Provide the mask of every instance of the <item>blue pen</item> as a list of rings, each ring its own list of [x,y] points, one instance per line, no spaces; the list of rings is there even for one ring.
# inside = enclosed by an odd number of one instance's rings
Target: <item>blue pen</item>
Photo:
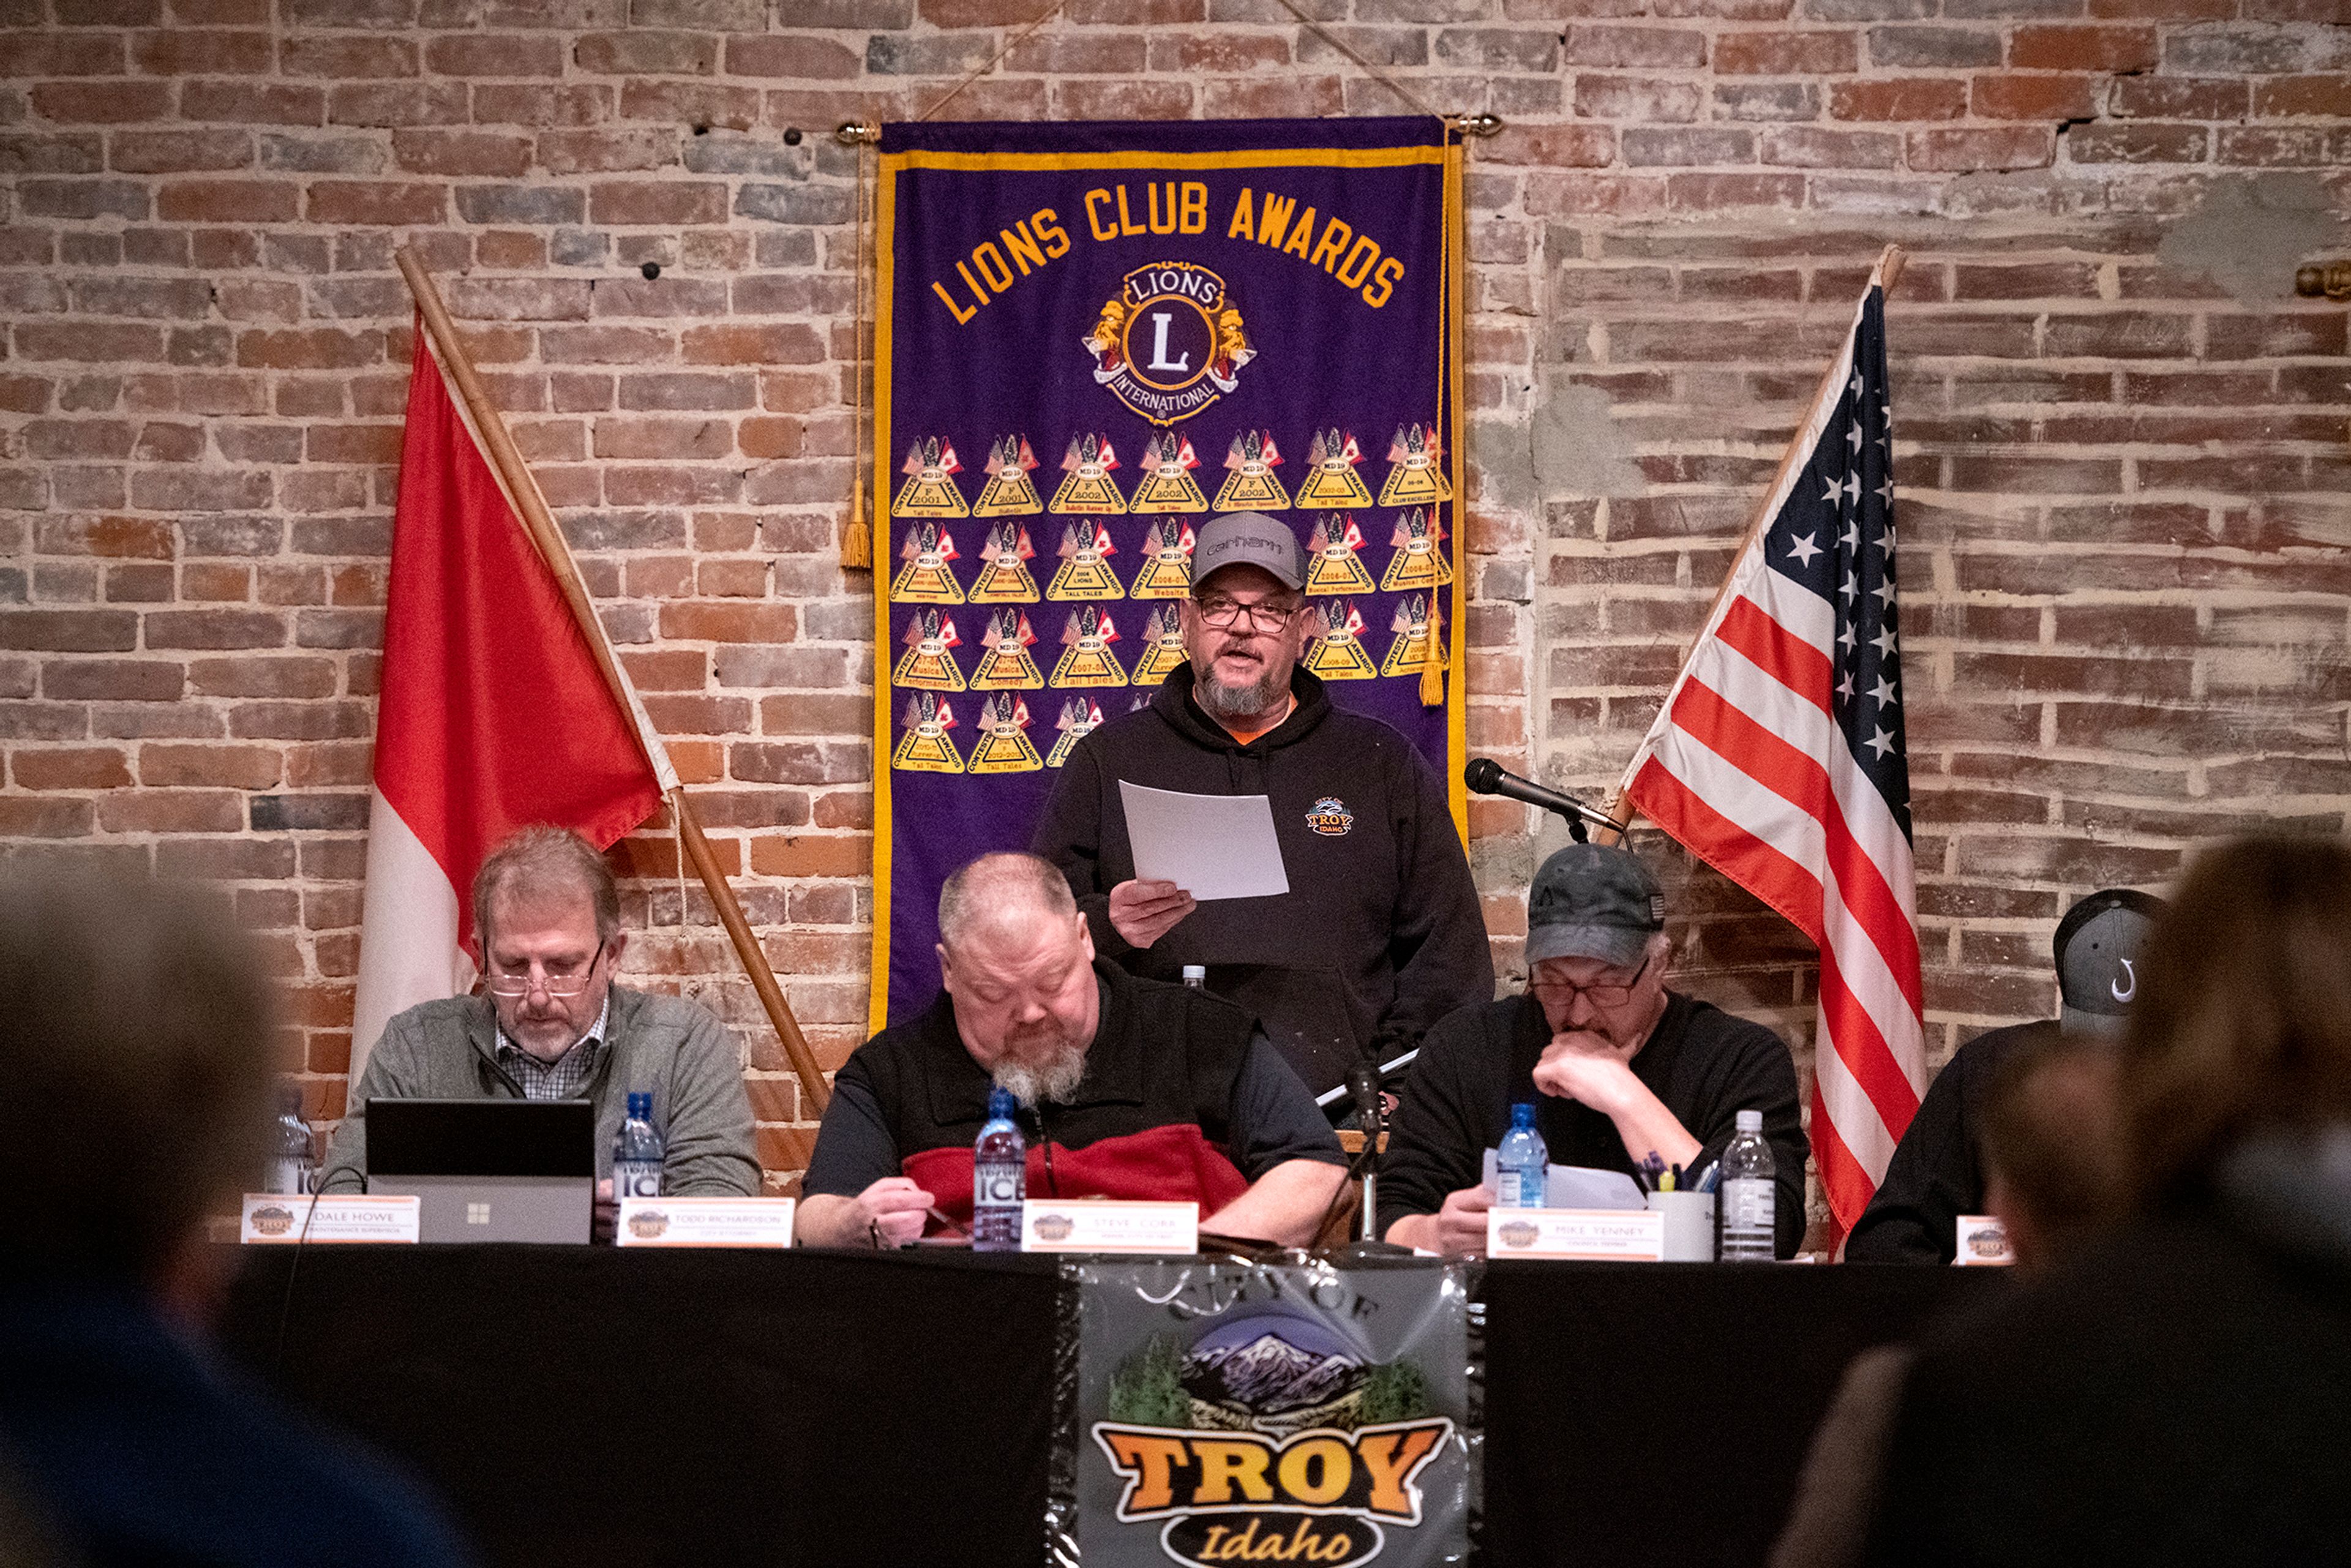
[[[1719,1162],[1710,1162],[1695,1183],[1695,1190],[1703,1193],[1711,1193],[1715,1191],[1719,1176]]]

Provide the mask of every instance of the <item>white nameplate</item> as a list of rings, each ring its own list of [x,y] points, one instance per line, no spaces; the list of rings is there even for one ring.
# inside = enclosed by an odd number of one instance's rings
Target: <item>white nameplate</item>
[[[244,1194],[238,1239],[243,1244],[297,1244],[416,1243],[419,1239],[421,1199],[414,1196],[329,1195],[312,1197],[266,1194]]]
[[[1493,1208],[1488,1211],[1488,1253],[1490,1258],[1513,1257],[1647,1261],[1661,1261],[1665,1251],[1665,1217],[1664,1213],[1611,1209]]]
[[[1138,1253],[1191,1254],[1197,1250],[1198,1204],[1189,1201],[1176,1202],[1093,1199],[1062,1201],[1024,1200],[1020,1250],[1027,1252]]]
[[[1960,1266],[2010,1266],[2016,1260],[2004,1223],[1994,1216],[1963,1216],[1957,1217],[1955,1264]]]
[[[628,1197],[621,1200],[615,1239],[619,1246],[709,1248],[786,1248],[791,1245],[795,1198],[737,1197]]]

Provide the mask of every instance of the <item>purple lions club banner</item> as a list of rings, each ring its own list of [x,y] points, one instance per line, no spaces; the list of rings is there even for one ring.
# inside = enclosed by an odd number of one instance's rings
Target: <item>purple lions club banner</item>
[[[1459,149],[1440,120],[1399,119],[1223,122],[887,125],[880,158],[875,424],[876,784],[874,1029],[921,1009],[937,991],[935,904],[945,876],[982,852],[1024,847],[1067,753],[1092,727],[1138,707],[1184,659],[1177,620],[1197,527],[1217,512],[1251,509],[1290,521],[1309,552],[1310,643],[1304,658],[1341,706],[1383,717],[1411,737],[1458,793],[1463,739],[1458,547]],[[1443,701],[1423,702],[1423,676],[1442,677]]]

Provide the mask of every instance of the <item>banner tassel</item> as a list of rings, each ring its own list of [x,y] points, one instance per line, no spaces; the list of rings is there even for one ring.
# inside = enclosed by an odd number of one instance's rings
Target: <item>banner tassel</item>
[[[1445,661],[1442,636],[1443,614],[1439,605],[1439,595],[1432,591],[1427,622],[1427,635],[1419,683],[1419,699],[1424,707],[1433,709],[1443,708],[1446,701]]]
[[[842,535],[841,549],[841,564],[844,570],[871,570],[872,566],[872,544],[871,528],[865,515],[863,490],[861,485],[853,494],[851,517]]]

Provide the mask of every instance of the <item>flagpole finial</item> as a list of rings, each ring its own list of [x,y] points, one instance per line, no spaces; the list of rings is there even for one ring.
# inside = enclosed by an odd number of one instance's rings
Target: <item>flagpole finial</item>
[[[1458,133],[1483,139],[1497,135],[1504,127],[1505,123],[1501,118],[1489,110],[1450,117],[1450,123]]]
[[[837,141],[845,147],[879,142],[882,128],[876,123],[862,121],[848,121],[839,126],[834,133]]]
[[[1890,296],[1904,271],[1908,255],[1899,245],[1887,244],[1882,251],[1876,270],[1876,280],[1883,292]]]

